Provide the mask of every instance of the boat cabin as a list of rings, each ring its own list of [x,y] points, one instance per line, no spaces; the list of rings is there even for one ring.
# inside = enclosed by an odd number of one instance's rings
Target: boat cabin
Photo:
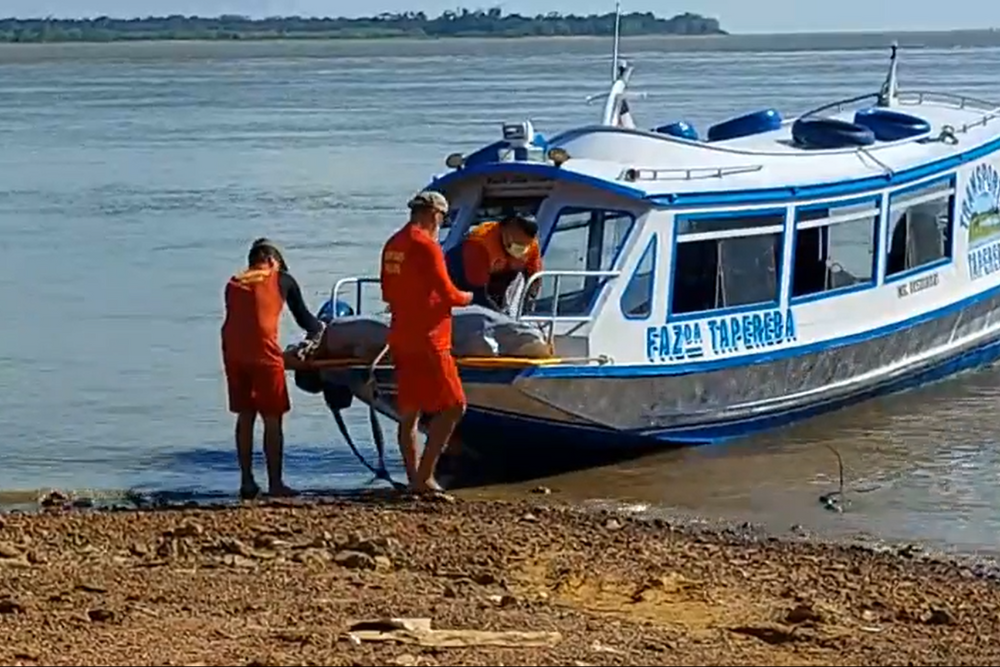
[[[802,185],[746,189],[748,175],[763,181],[776,172],[784,179],[788,158],[757,154],[762,169],[709,167],[713,176],[700,178],[693,170],[651,170],[643,183],[641,169],[624,169],[621,161],[584,161],[578,172],[564,166],[496,158],[478,165],[467,163],[436,181],[454,206],[441,240],[447,252],[475,226],[518,211],[537,218],[544,266],[539,294],[525,298],[516,310],[522,318],[549,325],[560,356],[610,355],[619,364],[659,364],[738,356],[870,330],[884,315],[886,323],[907,314],[921,297],[901,298],[927,291],[944,293],[955,280],[957,173],[954,169],[900,178],[897,186],[861,173],[862,184],[846,175],[839,184],[809,183],[808,162]],[[557,139],[556,159],[592,148],[610,133],[603,126]],[[618,140],[662,141],[650,133],[615,128]],[[731,151],[727,157],[747,163],[747,154]]]
[[[501,138],[467,155],[451,154],[445,160],[448,169],[429,184],[448,196],[452,209],[440,239],[447,253],[476,225],[521,211],[537,219],[544,270],[527,282],[541,282],[534,296],[524,289],[514,299],[513,315],[547,326],[559,356],[577,358],[610,357],[618,367],[668,366],[654,373],[682,373],[688,363],[725,365],[752,363],[757,357],[833,347],[910,326],[1000,284],[1000,174],[998,170],[1000,107],[964,96],[898,90],[894,47],[887,78],[879,92],[829,104],[786,121],[777,109],[765,109],[719,122],[702,135],[687,122],[678,121],[646,130],[638,128],[627,103],[631,67],[621,62],[599,124],[572,128],[547,140],[528,122],[503,124]],[[853,360],[862,368],[873,360]]]

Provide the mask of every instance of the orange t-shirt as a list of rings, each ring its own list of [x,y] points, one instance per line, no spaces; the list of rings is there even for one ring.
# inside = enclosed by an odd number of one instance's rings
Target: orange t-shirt
[[[537,239],[533,240],[524,259],[517,259],[508,254],[504,248],[500,222],[487,222],[479,225],[471,230],[463,241],[462,258],[466,282],[473,287],[483,287],[489,284],[491,275],[511,271],[525,270],[527,279],[542,269],[540,250]]]
[[[279,326],[281,313],[285,302],[279,284],[279,270],[252,268],[230,278],[225,289],[225,302],[226,312],[222,330],[223,357],[230,362],[253,364],[283,363],[282,351],[279,340]]]
[[[389,305],[391,315],[389,344],[397,349],[446,351],[451,349],[452,337],[452,308],[470,304],[468,295],[458,290],[448,275],[443,251],[436,240],[412,223],[408,223],[388,240],[383,249],[381,261],[381,284],[383,300]]]

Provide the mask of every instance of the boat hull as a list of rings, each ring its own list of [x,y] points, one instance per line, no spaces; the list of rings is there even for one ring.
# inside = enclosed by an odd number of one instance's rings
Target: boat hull
[[[718,442],[782,426],[867,399],[915,387],[994,362],[1000,355],[1000,290],[966,303],[929,313],[920,320],[863,336],[831,348],[791,350],[772,359],[761,359],[751,364],[680,372],[668,366],[619,368],[613,366],[490,370],[465,368],[461,373],[470,405],[461,427],[462,442],[476,450],[504,452],[522,448],[535,452],[555,450],[616,452]],[[395,420],[395,385],[391,368],[376,371],[377,397],[366,388],[367,372],[359,369],[328,374],[325,382],[350,385],[353,394]]]

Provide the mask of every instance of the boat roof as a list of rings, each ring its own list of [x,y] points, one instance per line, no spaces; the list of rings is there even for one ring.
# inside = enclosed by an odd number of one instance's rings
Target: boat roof
[[[959,96],[925,93],[901,93],[893,110],[924,120],[928,131],[899,140],[825,149],[805,148],[793,141],[794,120],[781,122],[778,128],[720,141],[693,140],[657,132],[604,125],[579,127],[555,136],[545,144],[546,150],[561,148],[569,158],[558,166],[547,160],[491,160],[466,165],[434,180],[433,187],[448,189],[469,178],[503,174],[576,182],[635,199],[644,199],[658,205],[713,204],[722,199],[734,205],[775,198],[836,196],[919,180],[1000,148],[1000,107],[991,103]],[[847,107],[821,117],[851,124],[857,110]]]

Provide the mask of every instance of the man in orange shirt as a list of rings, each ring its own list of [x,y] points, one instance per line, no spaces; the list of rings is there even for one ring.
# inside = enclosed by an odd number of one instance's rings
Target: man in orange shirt
[[[262,238],[254,242],[248,254],[248,269],[230,278],[225,289],[225,319],[221,329],[222,352],[227,383],[229,408],[236,416],[235,438],[242,480],[239,494],[244,498],[254,498],[260,491],[253,474],[252,454],[255,423],[258,414],[262,417],[264,428],[263,441],[269,481],[269,493],[273,496],[288,496],[296,493],[283,483],[283,415],[291,410],[286,381],[282,347],[279,341],[279,324],[283,307],[287,305],[298,325],[312,337],[322,334],[324,326],[306,307],[298,284],[288,271],[280,250],[269,240]]]
[[[529,216],[511,215],[498,222],[486,222],[472,228],[462,242],[449,251],[447,260],[450,274],[456,285],[473,293],[475,304],[500,311],[509,304],[504,303],[507,290],[518,275],[523,273],[526,280],[543,269],[538,240],[538,224]],[[541,283],[535,283],[532,287],[532,292],[537,292]]]
[[[383,300],[388,304],[391,315],[389,346],[396,372],[397,388],[397,406],[400,414],[399,443],[411,488],[418,492],[442,490],[434,478],[436,464],[465,410],[466,400],[452,352],[452,307],[468,305],[472,300],[472,294],[457,290],[448,275],[443,252],[437,240],[440,225],[448,211],[448,202],[441,193],[428,191],[417,194],[409,203],[410,220],[386,242],[381,255],[381,283]],[[418,466],[416,452],[420,414],[433,414],[424,451]]]

